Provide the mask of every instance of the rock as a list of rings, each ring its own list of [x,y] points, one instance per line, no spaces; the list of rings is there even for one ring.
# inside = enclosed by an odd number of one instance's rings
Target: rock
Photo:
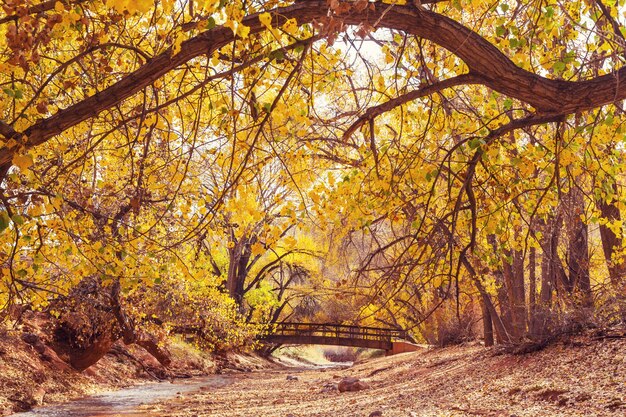
[[[613,398],[606,406],[606,408],[612,411],[614,411],[620,408],[622,408],[626,406],[626,402],[625,404],[620,398]]]
[[[24,333],[21,337],[22,340],[26,343],[30,345],[35,345],[41,343],[39,336],[33,333]]]
[[[372,412],[369,414],[369,417],[382,417],[383,415],[382,411],[381,410],[377,410]]]
[[[41,384],[46,381],[48,377],[43,369],[35,369],[32,374],[31,379],[36,385]]]
[[[12,409],[16,412],[20,412],[27,411],[33,408],[37,404],[37,400],[33,396],[31,392],[17,392],[7,398],[13,403]]]
[[[285,403],[285,399],[284,398],[280,398],[275,400],[271,403],[274,405],[283,404]]]
[[[339,383],[337,387],[340,392],[350,392],[363,390],[369,388],[368,384],[356,378],[352,377],[344,377]]]
[[[46,392],[43,388],[39,387],[32,393],[32,397],[34,401],[35,401],[37,405],[42,405],[44,402],[44,398],[46,394]]]
[[[41,359],[48,362],[50,368],[57,371],[62,372],[68,372],[72,369],[69,364],[62,360],[51,348],[46,346],[44,351],[41,355]]]
[[[299,378],[297,376],[289,375],[286,378],[286,380],[291,381],[297,381]]]
[[[32,345],[34,350],[39,354],[42,355],[44,354],[46,350],[46,346],[42,343],[41,342],[39,343]]]
[[[593,397],[589,394],[587,393],[581,393],[575,397],[575,401],[578,402],[584,402],[589,400]]]
[[[38,354],[43,355],[46,351],[46,347],[38,335],[33,333],[25,333],[20,337],[26,344],[31,345]]]
[[[336,384],[332,382],[329,382],[322,385],[322,389],[321,392],[324,393],[336,392],[337,390],[337,384]]]

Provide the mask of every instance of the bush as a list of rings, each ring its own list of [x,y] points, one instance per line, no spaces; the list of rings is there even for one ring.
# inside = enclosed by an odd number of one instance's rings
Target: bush
[[[476,339],[476,336],[474,332],[474,325],[476,321],[473,310],[469,308],[463,311],[459,319],[454,319],[442,321],[439,322],[437,334],[437,345],[441,347],[459,344]]]

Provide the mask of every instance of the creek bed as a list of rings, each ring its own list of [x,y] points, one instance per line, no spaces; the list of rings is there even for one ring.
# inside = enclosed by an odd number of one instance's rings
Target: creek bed
[[[25,417],[109,417],[124,416],[143,417],[151,415],[138,407],[142,405],[175,398],[180,394],[209,389],[220,388],[232,383],[228,377],[219,375],[175,380],[171,382],[162,382],[148,383],[90,396],[65,403],[43,407],[39,407],[27,412],[13,414],[14,416]]]

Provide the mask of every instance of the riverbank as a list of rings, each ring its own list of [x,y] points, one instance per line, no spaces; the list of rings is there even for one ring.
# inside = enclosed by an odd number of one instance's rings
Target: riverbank
[[[216,355],[204,352],[179,339],[169,339],[168,348],[172,355],[172,365],[166,369],[142,348],[133,345],[127,346],[119,343],[97,363],[83,372],[78,372],[67,365],[48,347],[41,344],[33,344],[26,335],[31,334],[21,330],[2,328],[0,332],[0,417],[50,404],[60,403],[107,391],[112,391],[153,381],[184,379],[226,372],[245,372],[275,366],[266,360],[252,355],[238,354]]]
[[[346,369],[298,370],[273,370],[257,373],[234,375],[231,384],[216,390],[188,393],[171,400],[140,407],[141,415],[149,416],[208,417],[308,417],[364,417],[373,416],[396,417],[447,417],[474,416],[497,417],[562,417],[583,416],[610,417],[626,415],[626,340],[619,336],[595,335],[591,334],[573,338],[549,347],[542,351],[523,355],[499,354],[496,349],[487,349],[477,344],[430,350],[374,359]],[[337,382],[346,377],[357,377],[371,387],[363,391],[339,393],[336,388]]]

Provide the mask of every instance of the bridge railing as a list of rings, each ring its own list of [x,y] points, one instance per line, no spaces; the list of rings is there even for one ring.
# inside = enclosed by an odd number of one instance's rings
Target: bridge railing
[[[267,337],[276,336],[313,336],[354,339],[368,340],[389,341],[397,339],[407,339],[407,332],[402,330],[387,328],[333,324],[303,323],[278,323]]]

